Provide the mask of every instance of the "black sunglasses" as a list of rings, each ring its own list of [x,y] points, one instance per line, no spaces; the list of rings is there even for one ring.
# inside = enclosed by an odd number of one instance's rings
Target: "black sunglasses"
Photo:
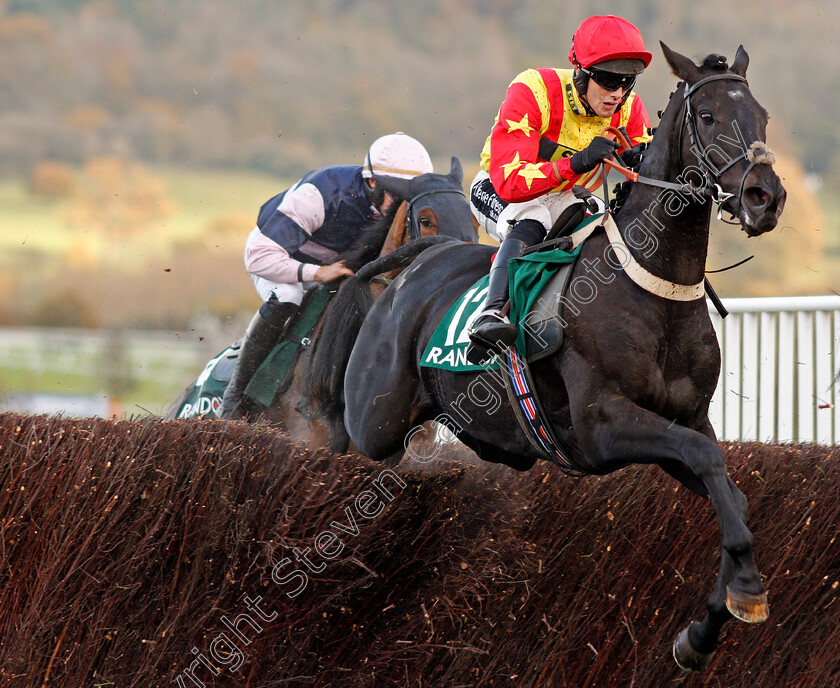
[[[624,90],[625,92],[631,90],[636,80],[636,75],[623,75],[594,68],[586,69],[581,67],[582,71],[588,75],[599,85],[608,91],[612,92],[620,88]]]

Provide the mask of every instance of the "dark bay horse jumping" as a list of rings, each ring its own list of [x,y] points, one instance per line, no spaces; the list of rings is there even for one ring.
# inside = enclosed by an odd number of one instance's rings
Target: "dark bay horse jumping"
[[[477,225],[470,210],[469,203],[463,192],[463,171],[459,160],[453,156],[449,174],[429,173],[409,179],[383,177],[379,182],[389,193],[405,200],[378,222],[367,228],[356,246],[343,257],[350,268],[356,271],[377,257],[390,255],[407,244],[418,244],[417,250],[435,243],[434,236],[469,243],[478,242]],[[324,320],[336,312],[329,306],[316,330],[312,348],[304,351],[298,361],[294,379],[288,390],[276,398],[273,405],[262,413],[266,418],[277,423],[296,438],[312,446],[323,446],[339,449],[345,448],[343,426],[339,427],[338,445],[336,443],[335,428],[330,424],[322,424],[320,415],[310,406],[312,385],[310,360],[319,351],[330,347],[320,336]],[[371,301],[385,289],[380,285],[367,285]]]
[[[639,168],[640,178],[603,232],[596,231],[583,245],[571,282],[586,279],[595,289],[580,308],[558,301],[558,314],[566,325],[562,348],[531,365],[535,385],[555,435],[566,446],[575,467],[583,474],[607,474],[631,464],[656,464],[696,494],[709,498],[716,512],[722,536],[721,565],[704,619],[687,627],[674,642],[674,658],[686,670],[701,670],[711,661],[723,623],[733,617],[749,622],[763,622],[768,616],[767,595],[753,557],[753,537],[746,525],[748,502],[728,475],[708,414],[720,367],[720,352],[702,291],[713,203],[734,216],[749,237],[774,229],[787,195],[772,167],[773,156],[765,144],[767,113],[754,98],[745,77],[749,57],[741,46],[731,67],[722,56],[709,55],[701,65],[661,45],[673,73],[681,80]],[[367,313],[350,354],[343,388],[344,420],[349,437],[363,455],[382,460],[402,451],[417,425],[446,415],[456,421],[458,439],[484,459],[526,471],[541,457],[520,429],[509,403],[489,405],[485,373],[458,373],[420,366],[420,360],[435,328],[458,297],[489,270],[493,248],[450,243],[428,249],[406,268]],[[476,384],[486,385],[477,395]]]
[[[379,256],[389,254],[408,243],[422,247],[432,245],[436,236],[456,241],[478,242],[477,226],[463,191],[463,172],[459,159],[452,157],[449,174],[429,173],[409,179],[384,177],[377,181],[396,198],[406,199],[395,205],[384,215],[365,229],[354,246],[340,257],[354,272]],[[297,439],[314,446],[329,446],[333,441],[333,434],[329,428],[322,425],[315,415],[301,413],[307,411],[310,385],[309,378],[309,360],[313,350],[305,347],[298,358],[291,384],[282,394],[278,394],[270,407],[252,411],[249,415],[251,420],[267,420],[277,424]],[[185,401],[193,389],[191,384],[171,406],[166,415],[167,420],[180,417]],[[367,288],[372,300],[380,291]],[[314,341],[318,342],[320,324],[316,327]]]

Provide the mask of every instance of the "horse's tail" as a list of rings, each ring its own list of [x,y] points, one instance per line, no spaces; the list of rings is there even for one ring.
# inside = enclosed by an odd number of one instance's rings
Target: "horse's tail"
[[[370,281],[379,274],[406,267],[421,253],[432,246],[454,240],[450,237],[432,236],[413,241],[365,265],[343,283],[327,309],[313,347],[309,368],[309,388],[311,411],[333,423],[342,421],[344,404],[343,397],[343,381],[350,355],[363,322],[373,303]]]

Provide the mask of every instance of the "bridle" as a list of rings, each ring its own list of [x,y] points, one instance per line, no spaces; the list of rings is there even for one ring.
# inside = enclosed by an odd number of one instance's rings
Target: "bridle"
[[[691,106],[690,98],[699,88],[712,81],[729,80],[747,83],[745,78],[733,73],[709,75],[689,87],[686,82],[683,98],[683,114],[678,146],[680,167],[683,172],[686,168],[682,160],[682,145],[684,132],[688,131],[692,150],[700,163],[705,183],[701,188],[691,183],[674,183],[642,176],[611,159],[604,159],[603,180],[606,201],[606,184],[607,168],[611,167],[621,173],[630,181],[677,191],[703,203],[706,196],[718,205],[718,219],[722,219],[723,204],[736,194],[724,192],[720,185],[720,177],[728,170],[743,160],[748,163],[741,178],[737,200],[740,206],[746,178],[756,164],[772,164],[774,157],[765,143],[756,141],[720,169],[710,159],[709,150],[700,139]],[[692,301],[701,298],[705,289],[723,318],[727,312],[706,278],[695,285],[681,285],[657,277],[636,262],[630,251],[625,250],[631,261],[625,269],[630,279],[645,290],[670,300],[681,301]],[[604,224],[610,242],[623,245],[623,237],[608,212]],[[631,145],[621,130],[608,126],[601,135],[611,134],[617,138],[622,147],[630,149]],[[735,218],[735,212],[728,211]],[[620,161],[616,152],[615,157]]]
[[[466,198],[465,193],[459,189],[439,189],[421,192],[407,201],[407,211],[405,224],[406,228],[406,240],[410,241],[421,238],[421,232],[418,219],[415,212],[415,203],[420,199],[430,195],[452,193],[458,194]]]
[[[701,87],[713,81],[728,80],[748,83],[745,78],[736,74],[727,73],[708,76],[690,86],[686,84],[683,96],[683,115],[679,138],[680,164],[681,169],[685,169],[682,159],[682,144],[684,132],[688,132],[691,148],[697,157],[704,176],[705,185],[698,187],[691,183],[675,183],[643,176],[610,159],[604,163],[623,174],[628,180],[675,191],[688,195],[694,200],[697,196],[710,198],[718,207],[718,219],[722,219],[723,204],[734,196],[740,205],[746,179],[749,173],[755,166],[768,161],[772,154],[764,142],[754,142],[747,151],[743,151],[720,168],[712,161],[708,149],[700,139],[691,105],[690,97]],[[720,178],[727,171],[743,159],[748,163],[740,181],[738,194],[725,192],[720,185]],[[609,126],[606,130],[617,136],[623,147],[628,149],[631,145],[619,130]],[[727,210],[734,218],[736,213]],[[705,198],[700,198],[701,202],[705,203]]]
[[[718,168],[711,159],[708,150],[699,137],[693,111],[691,107],[690,96],[702,86],[713,81],[723,80],[738,81],[748,85],[746,78],[736,74],[727,73],[708,76],[693,84],[690,88],[686,85],[683,97],[684,101],[684,108],[683,125],[680,130],[679,151],[682,156],[682,140],[683,134],[687,129],[691,147],[698,159],[707,182],[703,190],[718,206],[718,219],[722,219],[723,204],[731,198],[735,197],[740,207],[743,192],[746,179],[749,173],[761,159],[753,153],[752,158],[748,159],[751,149],[743,151],[737,156],[728,161],[722,168]],[[720,185],[720,178],[729,169],[742,160],[747,160],[747,166],[741,178],[737,195],[723,191]],[[770,151],[763,142],[757,142],[765,151]],[[731,213],[734,218],[736,213]]]

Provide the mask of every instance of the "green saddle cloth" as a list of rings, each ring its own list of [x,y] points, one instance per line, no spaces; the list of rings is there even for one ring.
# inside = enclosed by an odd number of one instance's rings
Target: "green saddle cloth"
[[[469,344],[469,330],[474,321],[483,310],[489,282],[489,274],[478,280],[452,305],[435,330],[421,358],[421,366],[460,372],[478,371],[484,369],[499,369],[498,363],[474,365],[467,362],[466,351]],[[509,261],[509,285],[511,300],[510,321],[519,324],[528,315],[545,287],[564,265],[575,261],[582,247],[582,243],[570,252],[557,249],[536,252]],[[518,325],[516,347],[520,353],[525,352],[525,330]],[[574,232],[579,231],[591,223],[602,219],[602,214],[586,217]]]
[[[287,327],[281,339],[256,372],[245,389],[245,394],[265,407],[271,406],[277,395],[285,392],[291,384],[298,359],[302,350],[310,345],[312,335],[325,309],[339,288],[335,285],[325,285],[307,292],[296,317]]]

